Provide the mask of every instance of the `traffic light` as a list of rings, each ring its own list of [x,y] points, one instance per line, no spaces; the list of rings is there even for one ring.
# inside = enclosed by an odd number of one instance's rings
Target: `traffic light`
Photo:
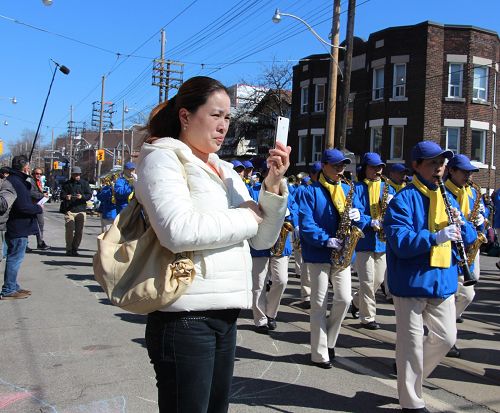
[[[57,170],[58,168],[59,170],[59,163],[58,161],[54,161],[53,164],[53,169]]]
[[[105,153],[104,149],[98,149],[96,152],[96,156],[98,161],[104,161],[105,157]]]

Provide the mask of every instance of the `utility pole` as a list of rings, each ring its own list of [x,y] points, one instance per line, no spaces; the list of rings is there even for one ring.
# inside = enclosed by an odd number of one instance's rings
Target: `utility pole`
[[[340,16],[340,0],[334,0],[332,23],[332,41],[329,78],[329,92],[326,134],[327,138],[326,143],[326,148],[329,149],[334,148],[336,108],[337,92],[337,75],[338,53],[339,38]]]
[[[161,64],[161,70],[160,75],[163,79],[164,74],[165,44],[165,32],[162,28],[161,33],[161,52],[160,56]],[[159,87],[159,103],[161,103],[168,98],[168,90],[163,84]],[[164,90],[167,90],[166,96],[164,98],[164,93],[163,95]]]
[[[125,130],[124,126],[125,120],[125,113],[127,109],[126,108],[124,100],[122,103],[122,141],[121,162],[122,170],[124,170],[125,160]]]
[[[103,147],[103,125],[104,103],[105,80],[105,78],[104,74],[102,77],[101,100],[100,108],[99,125],[99,142],[98,149],[102,149]],[[97,161],[97,154],[96,156],[95,154],[97,167],[96,168],[96,180],[99,186],[100,182],[101,169],[102,161]]]
[[[54,153],[54,129],[52,129],[51,140],[51,158],[50,171],[52,176],[53,170],[53,165],[54,159],[53,161]]]
[[[344,54],[344,65],[343,88],[343,92],[342,97],[343,101],[342,106],[342,114],[340,132],[339,148],[343,151],[346,147],[347,120],[349,109],[350,86],[352,63],[353,46],[354,28],[355,16],[356,0],[349,0],[348,9],[346,41],[346,51]]]
[[[74,127],[73,126],[73,107],[74,106],[70,105],[70,112],[69,131],[70,147],[69,162],[69,166],[68,171],[69,169],[69,174],[68,179],[72,178],[71,177],[73,165],[73,138],[74,130],[73,132]]]

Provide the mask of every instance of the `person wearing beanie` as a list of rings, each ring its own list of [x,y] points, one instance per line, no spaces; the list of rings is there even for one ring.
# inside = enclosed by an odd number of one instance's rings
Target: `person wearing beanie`
[[[443,196],[438,185],[444,175],[446,160],[453,158],[453,153],[430,141],[421,141],[411,149],[412,168],[415,172],[412,183],[397,193],[388,205],[383,224],[387,242],[386,246],[388,286],[393,297],[396,316],[396,362],[398,397],[403,412],[426,412],[422,384],[456,342],[457,337],[455,299],[454,295],[457,290],[457,276],[459,272],[459,264],[455,241],[462,240],[467,248],[476,238],[476,232],[473,226],[465,220],[456,201],[449,198],[451,209],[450,214],[454,221],[451,225]],[[424,323],[429,332],[424,335]]]
[[[448,175],[445,184],[449,196],[454,198],[460,206],[460,210],[464,216],[476,229],[479,235],[484,230],[485,212],[485,207],[480,194],[470,184],[472,174],[480,170],[472,164],[467,156],[460,154],[456,154],[447,164]],[[463,273],[458,275],[458,288],[455,295],[456,317],[458,323],[463,322],[461,315],[472,301],[475,295],[474,285],[465,286]],[[473,271],[476,279],[479,279],[480,275],[479,248],[474,258]],[[460,352],[455,344],[446,356],[451,357],[460,357]],[[477,216],[473,217],[471,214],[477,199],[479,208],[476,212]]]
[[[361,158],[361,168],[358,174],[359,180],[356,184],[356,193],[367,214],[370,218],[370,223],[364,230],[364,238],[360,239],[356,246],[355,266],[359,280],[359,290],[354,294],[351,308],[351,312],[354,318],[358,318],[357,312],[358,308],[361,327],[371,330],[376,330],[381,327],[376,321],[376,301],[375,294],[383,283],[386,275],[386,249],[385,234],[383,234],[382,223],[387,206],[396,192],[393,188],[381,179],[385,164],[377,153],[368,152]]]
[[[300,199],[299,210],[299,230],[302,254],[311,282],[310,310],[311,360],[315,366],[326,369],[333,368],[332,362],[335,357],[335,349],[342,322],[348,310],[351,299],[351,269],[350,265],[343,269],[332,271],[331,260],[333,250],[342,251],[344,242],[337,231],[343,216],[351,227],[353,225],[362,230],[369,222],[369,218],[364,214],[364,210],[355,192],[351,190],[351,186],[341,180],[347,164],[351,162],[339,149],[326,149],[322,155],[322,167],[318,181],[306,186]],[[329,317],[326,317],[328,302],[328,287],[330,281],[333,286],[334,297]],[[352,195],[352,207],[346,208],[349,193]]]

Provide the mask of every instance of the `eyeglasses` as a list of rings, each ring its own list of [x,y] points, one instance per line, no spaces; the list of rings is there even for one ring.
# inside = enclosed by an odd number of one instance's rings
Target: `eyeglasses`
[[[36,175],[42,175],[42,173],[33,173]]]

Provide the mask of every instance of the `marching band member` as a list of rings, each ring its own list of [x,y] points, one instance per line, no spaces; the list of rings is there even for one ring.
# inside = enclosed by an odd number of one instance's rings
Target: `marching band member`
[[[480,170],[472,165],[468,157],[459,153],[451,159],[448,164],[448,176],[445,185],[449,193],[457,202],[463,215],[469,220],[474,219],[472,223],[477,229],[477,231],[482,232],[484,225],[484,214],[485,208],[481,198],[481,194],[477,193],[476,189],[469,185],[471,174]],[[456,317],[457,322],[463,322],[461,316],[464,311],[472,301],[475,295],[474,285],[464,286],[464,276],[459,274],[458,281],[458,288],[455,295]],[[474,258],[474,274],[476,279],[480,278],[479,248]],[[460,350],[454,345],[447,355],[449,357],[460,357]],[[477,201],[477,208],[472,218],[471,215]]]
[[[415,173],[412,183],[398,193],[388,206],[383,225],[387,241],[387,261],[388,283],[395,304],[397,337],[396,344],[396,358],[399,401],[403,412],[427,412],[422,392],[422,381],[432,372],[456,341],[456,315],[454,295],[457,289],[458,263],[455,245],[450,242],[462,240],[467,246],[476,239],[476,230],[462,218],[455,200],[450,199],[452,217],[456,224],[448,224],[448,211],[438,186],[445,170],[445,160],[452,158],[453,153],[430,141],[423,141],[414,146],[411,152],[412,167]],[[424,337],[424,322],[428,329],[428,335]]]
[[[269,330],[274,330],[277,328],[276,319],[280,302],[287,285],[288,279],[288,269],[289,259],[292,252],[292,247],[290,239],[290,234],[298,223],[298,208],[293,198],[289,196],[287,203],[288,211],[281,232],[276,243],[271,249],[261,250],[256,250],[251,247],[252,263],[252,293],[253,295],[252,306],[254,321],[256,332],[263,334],[267,334]],[[249,189],[250,194],[254,200],[258,200],[262,184],[259,182]],[[268,277],[268,272],[270,272],[270,283],[267,283]]]
[[[356,257],[355,264],[359,280],[359,290],[355,293],[353,298],[351,312],[355,313],[358,308],[362,328],[377,330],[381,326],[375,321],[376,311],[376,301],[375,294],[384,281],[386,270],[386,245],[382,230],[383,215],[388,204],[396,192],[391,186],[381,180],[381,175],[385,164],[377,153],[368,152],[362,157],[361,164],[362,168],[359,172],[356,187],[356,193],[367,214],[369,213],[371,218],[370,225],[364,229],[365,237],[359,240],[356,247]]]
[[[244,167],[243,179],[248,189],[249,188],[253,185],[252,179],[252,175],[254,167],[254,166],[251,161],[247,160],[245,160],[241,162]]]
[[[233,165],[233,168],[243,180],[244,178],[244,174],[245,168],[243,164],[238,160],[233,160],[229,162]]]
[[[409,169],[403,164],[397,163],[391,165],[389,169],[389,178],[387,181],[394,189],[397,193],[406,186],[408,177]]]
[[[305,309],[310,309],[311,307],[310,303],[311,289],[311,282],[306,263],[304,263],[300,246],[300,227],[297,225],[294,231],[293,237],[294,241],[294,252],[295,268],[296,274],[300,277],[301,289],[301,296],[302,302],[301,307]],[[301,197],[304,190],[307,186],[318,180],[318,177],[321,170],[321,162],[315,162],[309,166],[309,175],[302,178],[301,184],[297,189],[294,196],[295,201],[298,207],[299,206]]]
[[[368,217],[362,214],[363,208],[354,192],[348,184],[341,182],[341,178],[347,164],[351,162],[342,152],[336,149],[328,149],[323,152],[322,159],[322,170],[319,175],[319,181],[313,183],[305,188],[300,199],[299,216],[300,237],[303,259],[307,266],[311,281],[311,310],[310,314],[311,332],[311,358],[314,365],[326,369],[332,368],[331,360],[335,357],[335,347],[342,323],[351,301],[351,273],[350,266],[342,270],[331,272],[331,257],[333,249],[341,252],[344,240],[336,237],[341,218],[347,219],[349,227],[353,223],[362,230],[368,222]],[[328,298],[328,286],[329,278],[332,283],[334,294],[332,307],[327,321],[326,314]],[[352,199],[352,208],[346,210],[345,206],[349,204]]]
[[[123,209],[127,206],[134,193],[134,183],[137,179],[137,175],[135,173],[136,167],[133,162],[127,162],[124,166],[124,172],[116,181],[113,189],[117,215]]]

